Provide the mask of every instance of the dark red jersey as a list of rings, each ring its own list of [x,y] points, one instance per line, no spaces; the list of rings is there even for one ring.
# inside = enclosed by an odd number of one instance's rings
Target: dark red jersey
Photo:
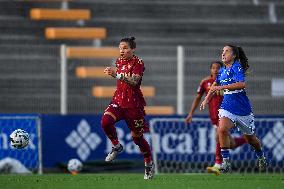
[[[212,124],[218,124],[219,117],[218,116],[218,111],[221,103],[223,99],[223,93],[219,91],[215,93],[211,99],[208,104],[209,106],[209,111],[210,117]],[[211,86],[214,82],[215,81],[211,76],[207,76],[209,77],[204,78],[201,82],[198,88],[197,93],[201,95],[203,95],[205,92],[206,96],[209,91]]]
[[[146,103],[140,88],[142,80],[143,79],[141,79],[137,85],[133,86],[123,81],[117,80],[117,87],[113,97],[112,102],[116,103],[117,104],[122,108],[126,108],[143,107],[147,104]],[[132,74],[136,74],[141,76],[142,77],[145,69],[144,64],[142,60],[136,56],[133,56],[131,59],[127,60],[121,59],[123,58],[118,58],[116,61],[117,74],[122,74],[125,76],[132,76]]]

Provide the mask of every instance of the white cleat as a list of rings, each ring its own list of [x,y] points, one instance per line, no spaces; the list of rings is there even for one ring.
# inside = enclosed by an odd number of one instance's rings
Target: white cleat
[[[224,159],[221,165],[221,168],[220,169],[222,173],[230,173],[231,171],[231,165],[229,161],[230,160],[226,160]]]
[[[265,157],[263,156],[258,159],[258,163],[259,171],[263,172],[266,171],[267,166],[267,162]]]
[[[112,147],[112,151],[109,153],[105,159],[106,162],[112,162],[117,156],[117,155],[123,151],[123,147],[120,143],[119,147],[115,148],[117,147]]]
[[[150,163],[152,164],[149,166],[145,166],[145,171],[144,180],[148,180],[153,178],[154,174],[155,167],[154,163]]]

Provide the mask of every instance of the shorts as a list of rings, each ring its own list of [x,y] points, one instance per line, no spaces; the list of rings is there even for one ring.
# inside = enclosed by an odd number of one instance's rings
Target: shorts
[[[109,104],[104,113],[104,114],[107,112],[111,112],[116,118],[116,122],[120,121],[121,120],[125,120],[130,130],[138,134],[142,134],[146,132],[149,132],[149,126],[145,118],[146,113],[145,112],[144,107],[126,108],[122,108],[118,105],[114,103],[110,103],[112,104]]]
[[[233,114],[228,111],[223,109],[219,109],[219,118],[226,117],[230,119],[238,129],[240,131],[244,134],[247,135],[253,135],[255,132],[254,115],[251,113],[250,115],[242,116],[237,115]]]

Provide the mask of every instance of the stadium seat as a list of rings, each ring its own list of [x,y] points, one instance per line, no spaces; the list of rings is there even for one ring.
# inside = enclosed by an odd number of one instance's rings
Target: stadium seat
[[[93,96],[101,98],[110,97],[112,97],[116,88],[115,86],[96,86],[94,87],[92,92]],[[142,92],[145,98],[146,97],[154,97],[155,95],[155,88],[152,86],[144,86],[142,87],[141,88]]]
[[[105,39],[106,37],[106,30],[105,28],[89,27],[84,28],[76,27],[49,27],[45,29],[45,37],[48,39]]]
[[[34,8],[30,10],[30,18],[33,20],[89,20],[91,16],[91,11],[87,9],[66,9],[68,10],[62,9],[54,9],[38,8]]]
[[[116,58],[119,56],[119,52],[118,48],[110,47],[71,47],[67,47],[66,54],[67,57],[70,58]]]
[[[173,114],[175,113],[174,108],[175,107],[169,106],[146,106],[145,109],[146,114],[159,115],[166,115]]]
[[[88,67],[84,66],[81,66],[76,68],[76,76],[79,78],[107,78],[107,79],[112,77],[110,76],[109,76],[105,74],[104,73],[104,69],[107,67],[92,66]]]

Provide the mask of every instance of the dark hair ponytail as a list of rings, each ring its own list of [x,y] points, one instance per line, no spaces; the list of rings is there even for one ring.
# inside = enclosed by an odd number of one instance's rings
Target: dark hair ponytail
[[[235,60],[239,61],[241,65],[245,72],[247,71],[249,67],[248,60],[248,59],[243,49],[241,48],[243,47],[237,46],[239,47],[232,45],[227,45],[232,48],[233,53],[235,56]]]
[[[128,43],[131,49],[135,49],[136,47],[135,37],[125,37],[127,38],[123,38],[119,41],[121,42],[125,42]]]

